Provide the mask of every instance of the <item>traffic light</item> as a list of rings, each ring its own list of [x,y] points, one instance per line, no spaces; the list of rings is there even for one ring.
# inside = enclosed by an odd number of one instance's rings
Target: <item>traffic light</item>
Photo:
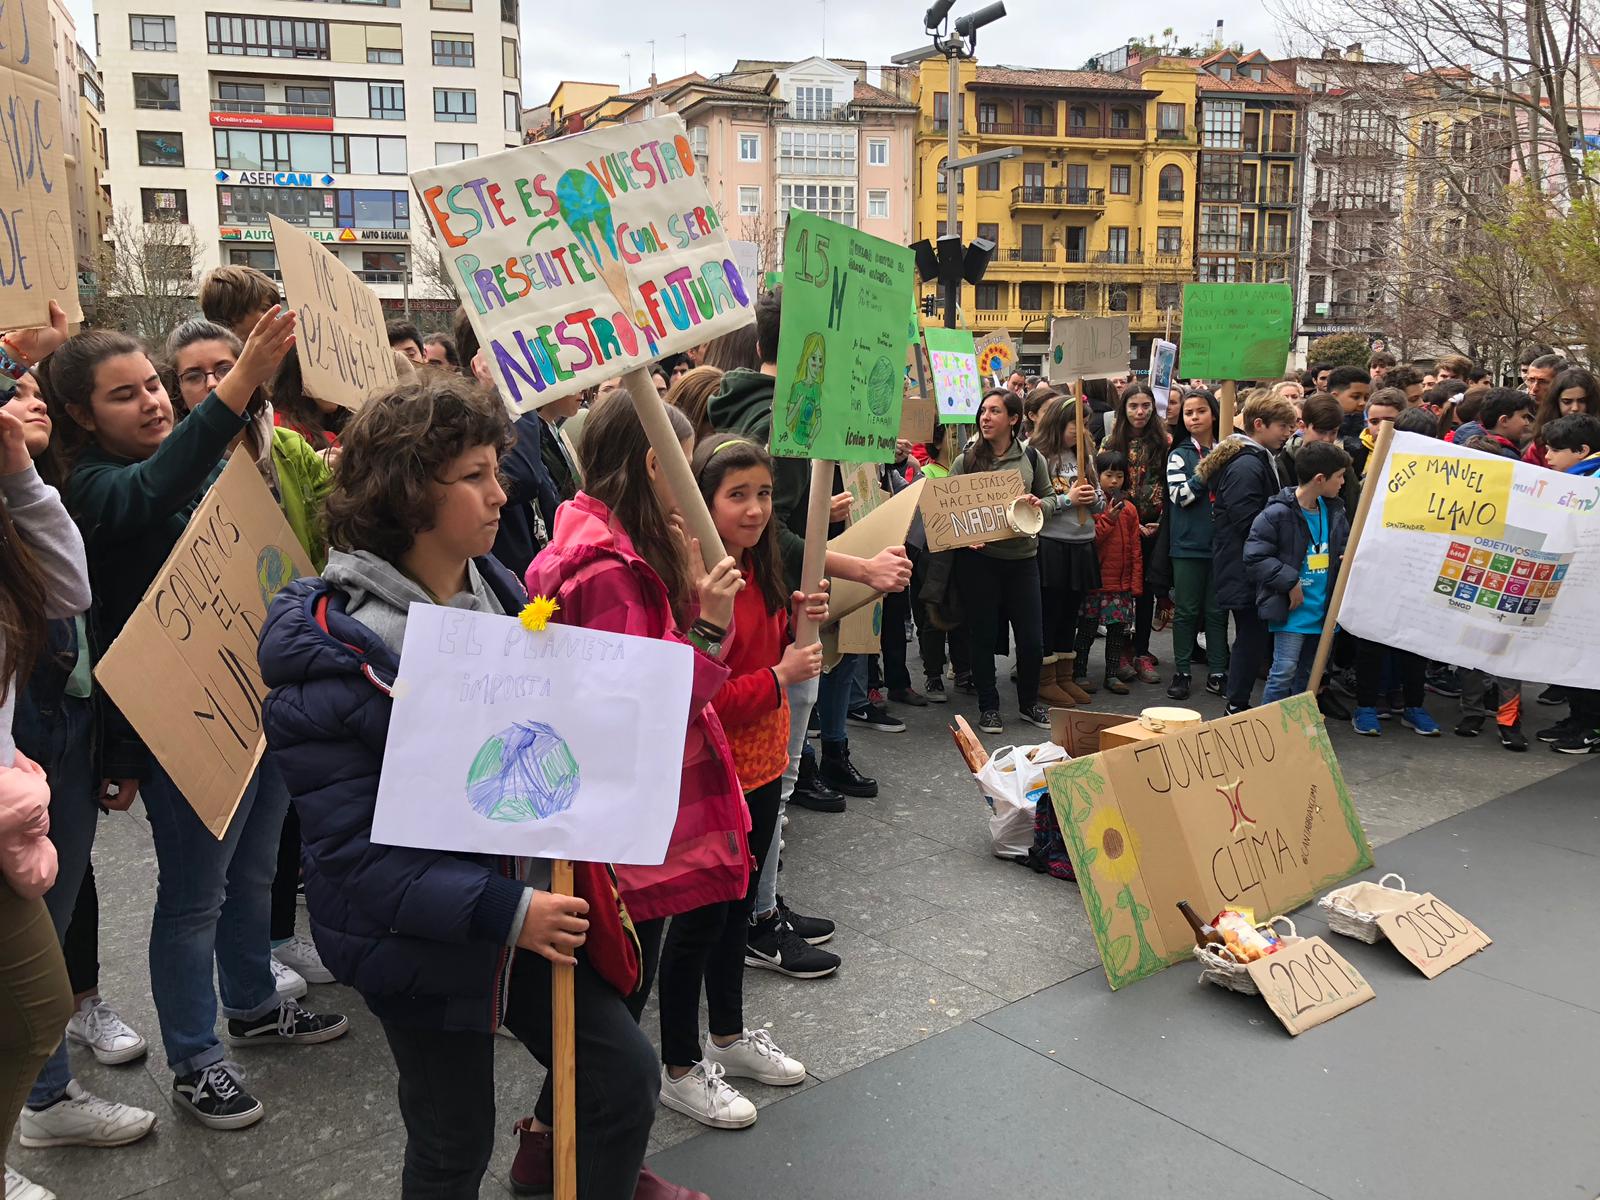
[[[932,317],[937,314],[939,302],[938,297],[933,295],[923,296],[921,303],[922,314],[928,317]]]

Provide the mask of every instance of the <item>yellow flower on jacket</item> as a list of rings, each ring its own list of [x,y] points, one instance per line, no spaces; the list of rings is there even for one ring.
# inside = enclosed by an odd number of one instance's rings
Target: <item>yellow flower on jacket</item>
[[[519,615],[519,620],[523,627],[530,632],[540,632],[545,630],[549,621],[559,610],[560,606],[554,599],[540,595],[532,598]]]
[[[1119,886],[1129,885],[1137,878],[1139,870],[1137,841],[1115,805],[1106,804],[1093,815],[1084,831],[1085,844],[1100,851],[1091,869],[1104,879]]]

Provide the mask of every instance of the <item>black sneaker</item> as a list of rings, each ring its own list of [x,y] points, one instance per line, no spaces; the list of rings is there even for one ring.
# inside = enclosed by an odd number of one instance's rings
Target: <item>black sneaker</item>
[[[998,710],[984,710],[980,713],[979,722],[979,729],[983,732],[997,734],[1004,732],[1004,725]]]
[[[820,779],[813,756],[807,754],[802,756],[797,780],[790,798],[791,802],[809,810],[824,813],[839,813],[846,810],[845,797]]]
[[[1330,677],[1330,684],[1349,699],[1357,699],[1357,693],[1355,672],[1352,667],[1345,670],[1333,673]]]
[[[1509,751],[1518,752],[1526,752],[1529,747],[1529,742],[1518,724],[1499,725],[1498,729],[1502,746]]]
[[[851,760],[847,746],[841,745],[836,748],[825,743],[819,774],[822,781],[845,796],[861,798],[872,798],[878,795],[878,784],[874,779],[865,776],[857,770]]]
[[[1048,730],[1050,727],[1049,708],[1036,702],[1033,706],[1019,710],[1019,717],[1025,722],[1031,724],[1038,728]]]
[[[790,925],[802,940],[813,946],[824,944],[833,938],[836,930],[835,923],[825,918],[804,915],[795,912],[787,906],[782,895],[777,895],[777,910],[779,917]]]
[[[1166,693],[1169,698],[1175,700],[1187,700],[1190,696],[1191,681],[1189,675],[1185,673],[1179,673],[1174,675]]]
[[[243,1074],[237,1066],[225,1061],[220,1061],[193,1073],[174,1077],[172,1092],[175,1103],[208,1128],[227,1130],[242,1129],[259,1121],[264,1113],[263,1105],[241,1087]]]
[[[926,702],[937,704],[943,704],[948,702],[948,696],[942,678],[927,678],[923,692]]]
[[[1552,744],[1552,750],[1565,754],[1576,755],[1600,752],[1600,730],[1579,728],[1572,730]]]
[[[954,683],[957,690],[963,693],[971,695],[976,694],[976,687],[970,672],[957,672],[954,677]]]
[[[888,694],[889,699],[895,703],[907,705],[913,707],[926,707],[930,699],[909,686],[905,688],[891,689]]]
[[[892,733],[903,732],[907,729],[904,723],[891,715],[881,703],[870,703],[864,706],[847,711],[847,718],[850,723],[881,732]]]
[[[1535,737],[1541,743],[1553,744],[1574,733],[1583,731],[1582,723],[1573,718],[1569,717],[1536,732]]]
[[[1454,730],[1456,736],[1467,738],[1474,738],[1480,735],[1486,718],[1481,715],[1468,715],[1461,718]]]
[[[250,1021],[228,1018],[223,1036],[232,1045],[270,1045],[317,1044],[335,1040],[349,1031],[347,1018],[338,1014],[315,1014],[301,1007],[296,1000],[284,1001],[275,1013]]]
[[[1352,715],[1351,710],[1334,694],[1332,689],[1324,689],[1317,697],[1318,708],[1324,716],[1331,720],[1340,721],[1348,721]]]
[[[1426,691],[1446,698],[1456,698],[1460,696],[1461,690],[1458,673],[1453,669],[1448,668],[1443,670],[1429,674],[1425,683]]]
[[[802,939],[792,926],[777,915],[751,925],[748,933],[745,966],[770,970],[798,979],[817,979],[831,975],[837,971],[841,963],[839,956],[811,945]]]
[[[1566,688],[1556,685],[1552,685],[1540,693],[1536,700],[1537,704],[1545,706],[1558,706],[1569,702],[1569,696]]]
[[[1207,692],[1221,697],[1225,692],[1227,679],[1226,673],[1208,674],[1205,687]]]

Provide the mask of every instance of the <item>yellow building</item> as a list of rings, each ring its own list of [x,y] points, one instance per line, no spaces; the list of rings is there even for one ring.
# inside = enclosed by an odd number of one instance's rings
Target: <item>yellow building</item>
[[[1102,72],[999,68],[962,62],[958,125],[961,157],[1012,146],[1022,147],[1022,157],[963,172],[956,205],[962,239],[989,238],[999,247],[982,284],[962,286],[960,321],[978,335],[1005,329],[1019,346],[1024,364],[1037,368],[1047,344],[1051,316],[1130,316],[1136,364],[1148,363],[1149,341],[1165,331],[1169,312],[1175,320],[1183,282],[1193,278],[1197,76],[1192,62],[1154,60],[1142,65],[1139,78]],[[935,239],[945,230],[946,198],[943,173],[952,108],[946,62],[936,59],[902,80],[901,92],[920,106],[915,187],[916,237]]]

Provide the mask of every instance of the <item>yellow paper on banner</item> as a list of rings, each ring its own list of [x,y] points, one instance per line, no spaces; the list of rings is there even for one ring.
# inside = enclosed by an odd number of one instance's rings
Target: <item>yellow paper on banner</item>
[[[1510,460],[1400,454],[1392,456],[1386,484],[1383,527],[1409,531],[1497,539],[1504,537],[1515,466]]]

